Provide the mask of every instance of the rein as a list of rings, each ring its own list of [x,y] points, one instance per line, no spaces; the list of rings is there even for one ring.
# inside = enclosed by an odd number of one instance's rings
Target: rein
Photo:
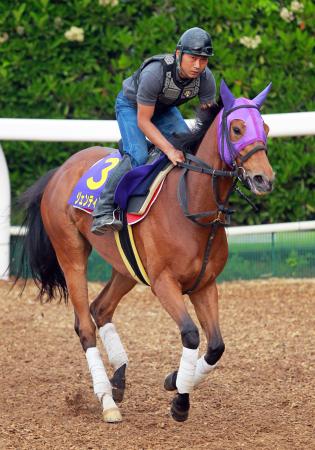
[[[250,200],[237,186],[239,180],[245,182],[244,176],[245,172],[244,168],[236,164],[236,157],[239,157],[242,165],[245,162],[254,154],[259,151],[263,151],[267,152],[265,145],[257,145],[244,156],[239,155],[230,139],[227,124],[227,116],[232,112],[241,108],[259,108],[253,105],[241,105],[223,112],[222,118],[223,120],[221,136],[221,151],[224,152],[224,139],[226,139],[229,151],[233,162],[232,171],[215,169],[200,159],[193,155],[189,154],[185,155],[186,161],[178,163],[178,167],[184,169],[178,184],[177,194],[181,209],[187,218],[196,224],[204,228],[211,227],[205,248],[201,270],[193,284],[190,288],[183,292],[185,294],[191,294],[199,285],[205,273],[209,258],[213,240],[219,227],[229,225],[231,214],[235,212],[227,207],[231,194],[235,191],[245,199],[253,208],[257,213],[258,209]],[[217,208],[214,210],[191,214],[188,208],[187,185],[187,175],[188,171],[192,171],[212,176],[211,181],[212,190]],[[218,185],[218,177],[226,177],[234,179],[232,184],[224,200],[220,200]],[[199,220],[210,216],[216,216],[214,219],[207,222],[202,222]],[[224,161],[222,153],[220,158]]]
[[[178,163],[178,166],[183,168],[184,170],[179,181],[178,188],[178,199],[185,216],[190,220],[203,227],[208,227],[212,225],[214,221],[212,221],[205,223],[199,221],[198,219],[211,216],[217,215],[216,220],[222,221],[221,214],[225,214],[229,216],[234,212],[226,207],[227,202],[237,183],[239,175],[239,169],[232,171],[214,169],[210,166],[195,156],[194,155],[186,154],[186,160],[193,162],[199,165],[194,165],[185,162],[181,163]],[[187,175],[189,170],[210,175],[212,176],[212,189],[217,207],[217,209],[193,214],[188,211],[187,186]],[[221,202],[218,194],[217,177],[224,177],[235,178],[232,187],[224,201]]]
[[[201,269],[193,285],[182,293],[186,294],[191,294],[197,287],[203,278],[209,259],[212,243],[215,237],[218,228],[230,222],[230,216],[234,211],[226,207],[230,196],[235,189],[239,178],[239,169],[232,171],[218,170],[213,168],[195,156],[186,153],[186,160],[191,161],[199,165],[194,165],[185,162],[181,163],[178,163],[178,166],[184,169],[178,184],[178,200],[185,216],[190,220],[202,227],[212,227],[208,237],[204,253],[202,265]],[[187,186],[187,174],[189,170],[196,172],[207,174],[212,176],[212,189],[217,207],[217,209],[193,214],[188,211]],[[234,178],[232,185],[226,197],[222,203],[220,200],[218,192],[217,178],[220,177],[225,177]],[[197,220],[207,217],[216,215],[216,217],[211,221],[204,223]],[[226,215],[228,219],[225,221]]]

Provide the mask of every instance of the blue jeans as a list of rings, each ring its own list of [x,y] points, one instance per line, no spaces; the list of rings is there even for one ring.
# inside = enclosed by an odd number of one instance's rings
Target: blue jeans
[[[137,106],[132,103],[128,98],[124,96],[122,90],[117,96],[115,108],[116,112],[116,116],[122,138],[124,152],[130,156],[133,168],[146,163],[148,156],[148,141],[142,131],[139,129],[137,121]],[[160,113],[155,113],[152,118],[152,123],[156,126],[166,139],[169,139],[173,133],[184,133],[190,131],[181,114],[177,108],[173,106]]]

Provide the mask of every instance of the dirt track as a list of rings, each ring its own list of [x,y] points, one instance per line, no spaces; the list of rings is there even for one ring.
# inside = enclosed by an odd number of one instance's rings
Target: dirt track
[[[174,395],[163,390],[163,377],[179,363],[181,348],[180,338],[176,327],[147,288],[137,287],[119,304],[115,322],[127,350],[130,362],[127,377],[127,389],[125,399],[121,406],[124,423],[111,425],[102,422],[100,407],[93,393],[85,358],[73,329],[72,308],[59,304],[42,305],[35,302],[36,290],[29,286],[20,299],[17,290],[8,293],[9,283],[0,282],[1,330],[0,449],[59,449],[101,450],[114,449],[251,449],[315,449],[314,416],[315,393],[314,354],[315,280],[256,281],[220,284],[221,329],[227,347],[220,366],[191,396],[192,404],[189,421],[181,424],[174,422],[169,415],[169,402]],[[92,299],[101,287],[97,284],[90,284],[90,294]]]

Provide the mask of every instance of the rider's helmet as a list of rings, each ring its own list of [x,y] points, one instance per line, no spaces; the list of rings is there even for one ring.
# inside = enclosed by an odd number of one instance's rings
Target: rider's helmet
[[[212,41],[209,33],[202,29],[197,27],[194,27],[184,32],[177,43],[176,50],[179,50],[179,54],[177,59],[178,65],[180,65],[183,53],[187,53],[193,55],[200,56],[204,56],[208,57],[213,55]]]

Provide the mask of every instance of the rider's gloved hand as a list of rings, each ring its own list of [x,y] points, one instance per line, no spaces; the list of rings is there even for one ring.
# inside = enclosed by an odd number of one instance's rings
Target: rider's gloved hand
[[[169,160],[175,165],[177,165],[178,162],[183,162],[185,161],[185,157],[182,151],[178,150],[174,148],[170,148],[167,152],[166,154]]]

